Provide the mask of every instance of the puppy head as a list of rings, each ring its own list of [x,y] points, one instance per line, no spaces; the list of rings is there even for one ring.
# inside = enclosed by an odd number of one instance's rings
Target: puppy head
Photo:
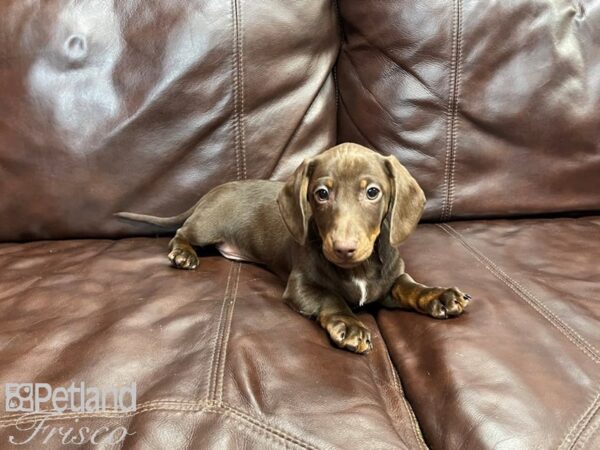
[[[343,268],[350,268],[363,262],[371,255],[382,224],[385,220],[389,221],[390,245],[395,246],[401,243],[412,231],[420,219],[425,203],[424,193],[416,181],[394,156],[384,157],[373,151],[357,144],[345,143],[332,148],[314,158],[306,160],[300,165],[285,185],[278,197],[279,208],[284,221],[293,238],[303,246],[306,242],[310,219],[314,221],[322,242],[323,253],[329,261]]]

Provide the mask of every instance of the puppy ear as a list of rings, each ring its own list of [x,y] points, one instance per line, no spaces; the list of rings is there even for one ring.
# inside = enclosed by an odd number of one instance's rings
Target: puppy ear
[[[424,193],[420,186],[403,165],[392,155],[384,158],[386,170],[390,179],[392,189],[390,203],[388,208],[387,219],[389,223],[390,244],[395,247],[405,240],[414,229],[418,223],[422,215],[426,200]]]
[[[293,238],[301,245],[305,244],[308,231],[308,225],[311,213],[308,198],[308,186],[313,166],[313,161],[308,159],[299,166],[285,184],[278,196],[277,201],[281,215],[285,224]]]

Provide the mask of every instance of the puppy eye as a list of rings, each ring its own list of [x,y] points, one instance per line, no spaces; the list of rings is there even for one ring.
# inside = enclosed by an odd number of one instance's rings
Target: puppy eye
[[[327,188],[322,187],[322,188],[317,189],[314,193],[317,201],[323,203],[321,202],[326,202],[329,198],[329,192]]]
[[[369,200],[375,200],[379,198],[381,192],[380,189],[374,186],[369,186],[366,191],[366,195]]]

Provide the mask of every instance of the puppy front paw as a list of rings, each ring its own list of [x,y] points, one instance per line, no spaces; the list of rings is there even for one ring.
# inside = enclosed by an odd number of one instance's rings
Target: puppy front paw
[[[190,248],[180,247],[174,247],[168,256],[169,260],[174,267],[181,269],[194,270],[198,265],[199,261],[197,255],[194,250]]]
[[[367,327],[355,317],[346,315],[334,315],[329,317],[324,321],[323,325],[327,331],[331,339],[338,347],[360,354],[365,354],[372,350],[371,333]]]
[[[470,295],[462,293],[458,288],[433,288],[423,293],[424,298],[418,302],[423,306],[424,312],[437,319],[444,319],[461,315],[469,304],[471,299]]]

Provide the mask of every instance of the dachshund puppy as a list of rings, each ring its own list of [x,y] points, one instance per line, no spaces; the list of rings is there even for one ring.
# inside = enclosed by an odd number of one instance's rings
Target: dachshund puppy
[[[263,264],[287,281],[283,299],[301,314],[316,318],[337,346],[358,353],[366,353],[372,349],[370,331],[355,315],[351,309],[376,301],[387,307],[411,309],[438,319],[444,319],[462,314],[471,298],[456,288],[430,287],[416,282],[406,273],[397,246],[406,239],[418,223],[425,205],[424,193],[415,180],[394,156],[385,157],[358,144],[346,143],[332,148],[313,158],[304,161],[287,182],[250,180],[231,182],[218,186],[203,196],[195,206],[178,216],[165,218],[129,213],[117,213],[119,217],[166,227],[180,226],[170,244],[169,258],[173,266],[183,269],[195,269],[199,262],[194,246],[216,245],[222,254],[228,258]]]

